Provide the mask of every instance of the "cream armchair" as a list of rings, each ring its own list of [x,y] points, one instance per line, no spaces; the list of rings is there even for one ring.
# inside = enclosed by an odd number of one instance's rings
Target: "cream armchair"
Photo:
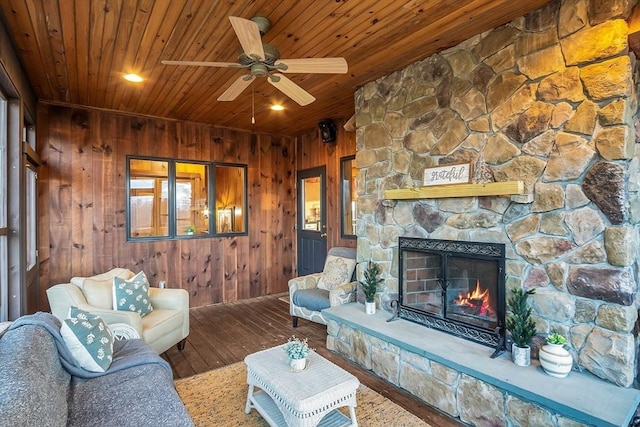
[[[73,306],[98,314],[107,324],[124,323],[133,327],[144,341],[160,354],[177,344],[179,350],[183,350],[189,331],[189,293],[183,289],[168,289],[150,288],[149,295],[153,308],[152,312],[143,317],[134,312],[113,310],[113,296],[112,289],[114,276],[129,280],[135,274],[128,269],[116,268],[105,273],[90,277],[75,277],[71,279],[71,283],[59,284],[47,289],[47,295],[52,313],[61,320],[68,318],[69,308]]]
[[[290,313],[292,317],[293,328],[297,327],[299,317],[318,323],[328,324],[322,313],[323,309],[355,301],[357,288],[357,281],[351,281],[356,263],[356,249],[343,247],[334,247],[329,250],[323,272],[311,274],[290,279],[288,283],[290,303]]]

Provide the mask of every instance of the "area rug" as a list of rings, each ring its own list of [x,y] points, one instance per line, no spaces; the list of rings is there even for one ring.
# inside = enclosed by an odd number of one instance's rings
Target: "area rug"
[[[187,378],[176,380],[175,385],[178,392],[196,426],[200,427],[209,426],[223,427],[242,426],[269,426],[253,408],[248,416],[244,411],[247,397],[246,366],[243,361],[231,365]],[[388,399],[361,384],[357,392],[356,416],[359,426],[402,426],[406,427],[415,426],[430,426],[428,424]],[[346,408],[341,409],[348,415]]]

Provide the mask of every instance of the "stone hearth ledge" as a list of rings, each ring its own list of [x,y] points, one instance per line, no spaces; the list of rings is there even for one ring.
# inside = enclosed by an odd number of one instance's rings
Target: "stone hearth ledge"
[[[509,350],[494,359],[489,358],[493,352],[491,348],[401,319],[387,322],[390,313],[379,310],[373,315],[366,315],[363,304],[351,303],[323,310],[323,315],[328,319],[364,332],[381,340],[483,381],[520,398],[584,423],[602,426],[627,426],[632,418],[636,408],[640,402],[640,390],[620,387],[600,379],[589,373],[573,371],[565,378],[554,378],[544,373],[537,360],[532,360],[532,365],[528,367],[519,367],[512,363]]]

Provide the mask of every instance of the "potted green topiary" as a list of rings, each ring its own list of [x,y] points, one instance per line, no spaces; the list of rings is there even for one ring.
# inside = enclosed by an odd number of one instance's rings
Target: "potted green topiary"
[[[194,225],[190,225],[185,227],[185,231],[187,235],[192,235],[194,234],[196,230],[196,226]]]
[[[365,299],[365,310],[367,314],[375,314],[375,296],[378,290],[378,286],[383,282],[383,279],[379,277],[380,271],[380,266],[370,260],[364,274],[364,280],[360,281]]]
[[[573,365],[573,359],[571,355],[564,347],[568,340],[560,334],[553,332],[546,337],[547,344],[542,346],[539,351],[539,360],[543,369],[548,375],[560,378],[563,378],[567,376],[571,370]]]
[[[521,288],[511,290],[513,295],[509,298],[507,304],[511,313],[506,320],[506,327],[510,332],[513,341],[512,348],[512,359],[515,364],[521,366],[530,366],[530,351],[529,342],[536,334],[535,323],[531,315],[532,309],[527,303],[528,297],[535,293],[535,289],[526,290]]]

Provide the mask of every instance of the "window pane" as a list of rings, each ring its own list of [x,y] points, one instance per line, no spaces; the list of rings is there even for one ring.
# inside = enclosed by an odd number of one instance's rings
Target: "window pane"
[[[32,124],[25,124],[23,128],[23,141],[28,143],[35,151],[36,149],[35,127],[35,126]]]
[[[247,203],[247,165],[224,164],[220,165],[202,162],[179,161],[170,159],[164,160],[139,159],[129,158],[127,174],[128,184],[128,210],[129,238],[162,237],[174,238],[178,237],[191,238],[191,236],[206,237],[215,234],[245,234],[248,230],[246,209]],[[215,189],[210,188],[215,182]]]
[[[225,166],[215,165],[215,195],[216,233],[242,233],[246,232],[246,214],[245,210],[246,202],[246,166]]]
[[[7,171],[8,167],[7,160],[7,103],[6,99],[0,91],[0,322],[8,320],[8,254],[7,205],[8,201],[7,186]]]
[[[176,163],[176,229],[178,235],[207,234],[209,233],[208,169],[207,165],[192,163]]]
[[[130,159],[129,170],[129,191],[130,237],[149,237],[168,236],[168,162],[148,160]]]
[[[7,186],[8,173],[7,152],[7,117],[8,113],[6,100],[0,92],[0,228],[4,228],[7,227],[7,205],[8,201]]]
[[[37,232],[37,189],[36,172],[29,167],[26,170],[26,197],[27,211],[26,222],[27,230],[26,228],[27,239],[26,243],[27,261],[27,270],[31,270],[36,265],[37,259],[37,244],[36,240]]]
[[[355,160],[354,156],[350,156],[341,160],[341,180],[342,202],[342,236],[355,236],[356,232],[355,225],[356,181],[357,170],[355,167]]]

